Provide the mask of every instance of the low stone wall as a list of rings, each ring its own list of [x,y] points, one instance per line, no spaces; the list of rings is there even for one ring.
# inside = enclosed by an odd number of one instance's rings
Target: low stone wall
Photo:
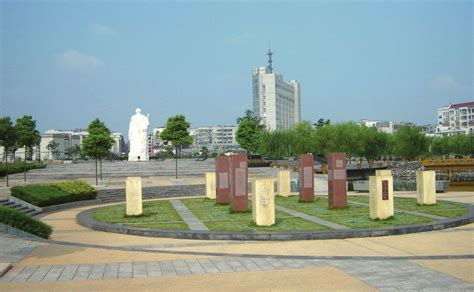
[[[205,184],[199,184],[197,185],[185,185],[167,186],[147,187],[143,187],[142,192],[143,199],[167,198],[169,197],[192,196],[201,196],[205,195]],[[96,198],[102,202],[110,202],[125,201],[125,189],[108,189],[104,190],[99,190]]]

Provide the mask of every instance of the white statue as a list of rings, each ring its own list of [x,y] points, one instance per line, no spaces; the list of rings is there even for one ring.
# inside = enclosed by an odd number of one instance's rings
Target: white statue
[[[141,113],[141,108],[136,108],[136,114],[132,116],[130,121],[128,137],[130,146],[128,158],[128,161],[149,161],[149,156],[147,147],[148,143],[147,138],[149,122],[149,114],[146,116]]]

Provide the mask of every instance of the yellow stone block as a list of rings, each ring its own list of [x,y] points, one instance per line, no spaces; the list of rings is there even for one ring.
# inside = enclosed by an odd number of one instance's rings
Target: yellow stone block
[[[392,176],[380,175],[370,176],[369,179],[370,201],[370,219],[386,219],[394,215],[393,196],[393,180]]]
[[[383,170],[376,170],[376,173],[375,171],[376,176],[392,176],[392,170],[388,170],[387,169]]]
[[[278,195],[280,196],[287,197],[291,195],[291,188],[290,171],[279,171],[277,174],[277,185]]]
[[[252,189],[252,210],[253,220],[257,226],[270,226],[275,224],[275,209],[274,186],[274,179],[254,179]]]
[[[142,207],[142,190],[141,177],[127,177],[126,182],[126,216],[137,216],[143,214]]]
[[[435,171],[419,171],[416,176],[417,180],[417,203],[421,205],[427,205],[436,204],[436,178]]]
[[[215,172],[208,172],[205,177],[206,193],[206,197],[209,199],[215,200],[216,198],[216,176]]]

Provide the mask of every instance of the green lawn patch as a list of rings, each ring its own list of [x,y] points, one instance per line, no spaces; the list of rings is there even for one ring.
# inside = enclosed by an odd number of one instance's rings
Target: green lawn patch
[[[152,227],[162,229],[172,229],[187,230],[188,226],[183,220],[168,200],[161,200],[157,201],[145,202],[143,205],[143,216],[127,217],[126,214],[126,209],[125,204],[109,206],[98,209],[93,212],[92,217],[96,220],[102,222],[114,224],[119,224],[138,227]]]
[[[327,221],[353,228],[377,228],[389,226],[406,225],[411,224],[431,222],[436,220],[430,218],[418,216],[400,212],[396,212],[393,218],[385,220],[373,220],[369,218],[370,210],[368,206],[349,204],[347,208],[337,209],[332,209],[328,208],[328,201],[327,197],[316,197],[314,202],[302,204],[298,202],[298,197],[290,197],[286,198],[282,197],[277,197],[276,201],[278,205],[303,213],[314,216]],[[364,200],[368,203],[368,197],[360,196],[350,196],[347,200],[356,201],[360,201],[365,203]],[[410,200],[416,204],[415,198]]]
[[[256,226],[253,222],[252,213],[236,213],[230,212],[230,205],[218,205],[213,201],[207,199],[197,198],[195,199],[180,199],[188,208],[197,217],[212,231],[264,231],[301,231],[320,230],[329,229],[328,227],[317,224],[300,218],[294,217],[284,212],[276,211],[275,216],[275,225],[270,227]],[[250,203],[248,207],[252,207]]]
[[[457,217],[465,215],[467,213],[467,209],[465,206],[458,204],[446,202],[438,202],[433,205],[417,205],[416,199],[408,198],[395,198],[394,205],[395,203],[395,208],[403,210],[414,211],[435,215],[446,217]]]
[[[0,205],[0,222],[4,224],[24,231],[46,239],[48,239],[52,232],[52,227],[17,210],[1,206]]]
[[[96,199],[97,191],[84,181],[64,181],[62,182],[47,184],[36,184],[16,186],[11,188],[11,194],[15,197],[27,202],[36,206],[42,207],[78,201]]]

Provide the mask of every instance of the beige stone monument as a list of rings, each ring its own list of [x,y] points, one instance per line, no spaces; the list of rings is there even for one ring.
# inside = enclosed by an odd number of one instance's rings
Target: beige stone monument
[[[391,172],[385,171],[376,171],[376,176],[370,176],[369,179],[370,201],[370,219],[386,219],[394,215],[393,194],[393,177],[391,176]]]
[[[275,224],[275,209],[274,186],[274,179],[254,179],[252,189],[252,210],[253,220],[257,226],[270,226]]]
[[[385,169],[387,170],[376,170],[376,171],[375,175],[378,176],[392,176],[392,171],[390,170]]]
[[[208,172],[205,177],[206,195],[207,198],[210,199],[215,200],[216,198],[216,176],[215,172]]]
[[[142,190],[141,177],[127,177],[126,182],[126,216],[137,216],[142,215],[143,211],[142,210]]]
[[[277,174],[277,188],[278,192],[277,193],[278,195],[283,197],[287,197],[291,195],[291,188],[290,171],[279,171]]]
[[[416,176],[417,180],[417,203],[421,205],[427,205],[436,204],[436,176],[435,171],[419,171]]]

